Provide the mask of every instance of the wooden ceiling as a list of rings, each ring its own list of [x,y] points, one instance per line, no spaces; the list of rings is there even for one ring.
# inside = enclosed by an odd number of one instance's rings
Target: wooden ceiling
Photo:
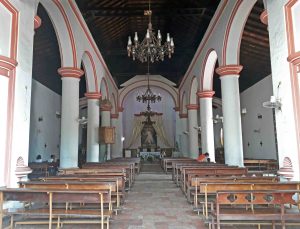
[[[140,40],[145,36],[148,20],[144,15],[144,10],[148,8],[148,0],[75,0],[104,58],[113,77],[118,85],[123,83],[137,74],[145,74],[147,71],[147,65],[133,60],[127,56],[126,46],[129,35],[133,36],[134,32],[138,32]],[[152,21],[153,27],[156,32],[160,28],[164,40],[168,31],[173,38],[174,36],[175,48],[175,52],[173,57],[164,61],[150,65],[150,74],[159,74],[178,84],[185,73],[206,30],[211,19],[215,12],[220,0],[151,0],[151,7],[153,12]],[[267,27],[260,22],[259,16],[263,9],[262,1],[258,1],[251,13],[245,27],[241,44],[241,63],[244,67],[240,79],[240,90],[242,91],[255,83],[271,72],[268,35]],[[39,6],[38,13],[43,22],[41,27],[36,31],[34,49],[34,54],[33,77],[56,92],[61,94],[61,82],[60,78],[57,74],[57,70],[60,66],[59,50],[54,30],[50,20],[42,6]],[[220,81],[217,77],[214,80],[214,88],[220,98]],[[84,80],[81,80],[81,96],[85,91],[85,85]]]

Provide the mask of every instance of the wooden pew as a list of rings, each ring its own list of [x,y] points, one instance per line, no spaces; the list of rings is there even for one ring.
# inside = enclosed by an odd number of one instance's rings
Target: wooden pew
[[[228,175],[237,176],[246,175],[248,171],[247,172],[247,168],[244,168],[232,166],[229,166],[225,167],[219,167],[191,168],[187,168],[183,167],[181,172],[182,176],[181,181],[181,186],[183,190],[184,193],[186,194],[187,187],[190,186],[190,182],[192,177],[201,176],[230,176]]]
[[[299,198],[296,202],[293,198],[294,194],[299,197],[299,190],[271,190],[263,191],[261,190],[257,191],[247,190],[245,191],[218,191],[216,194],[216,210],[212,210],[212,218],[211,223],[214,229],[216,220],[217,228],[221,229],[221,223],[228,222],[231,224],[235,223],[240,224],[234,221],[247,222],[247,224],[257,224],[259,229],[261,223],[266,222],[273,225],[274,229],[277,221],[281,227],[284,228],[288,222],[292,221],[293,223],[300,222],[300,213],[298,209],[288,208],[284,205],[299,205]],[[251,210],[244,206],[251,204]],[[239,208],[233,208],[235,205]],[[229,204],[232,208],[228,207]],[[252,220],[252,223],[248,222]]]
[[[213,197],[215,197],[217,191],[224,190],[228,191],[243,190],[296,190],[300,190],[300,183],[298,182],[287,182],[255,183],[242,183],[233,182],[229,183],[201,183],[199,186],[199,194],[202,194],[204,197],[204,201],[200,204],[203,204],[204,214],[207,219],[208,217],[208,196]],[[196,188],[195,193],[196,199],[198,195],[198,194]],[[198,202],[198,199],[194,200]]]
[[[244,166],[248,168],[250,170],[256,170],[261,171],[265,170],[270,171],[277,171],[278,169],[278,162],[277,160],[269,159],[244,159]]]
[[[168,169],[172,169],[172,162],[175,161],[195,161],[195,160],[190,158],[186,158],[182,157],[184,158],[163,158],[162,160],[163,168],[166,174],[168,171]]]
[[[204,194],[200,192],[200,185],[210,183],[261,183],[270,183],[279,182],[279,177],[250,177],[236,176],[234,177],[230,176],[228,177],[193,177],[191,181],[191,187],[188,191],[189,195],[194,197],[192,201],[191,200],[191,196],[188,200],[194,203],[194,210],[198,212],[199,214],[198,201],[198,196],[204,195]]]
[[[107,162],[131,162],[135,163],[135,165],[136,173],[139,174],[140,172],[141,165],[140,167],[141,158],[139,157],[127,158],[123,158],[124,157],[120,158],[114,158]]]
[[[26,182],[19,182],[20,188],[26,188],[44,190],[49,190],[53,189],[58,190],[96,190],[98,191],[107,190],[109,191],[109,195],[115,197],[116,199],[112,199],[112,200],[109,204],[109,210],[111,211],[115,209],[116,213],[120,206],[120,197],[119,188],[117,183],[112,181],[107,182],[103,181],[99,182],[89,182],[67,181],[42,181],[36,182],[32,181],[28,181]],[[114,201],[116,204],[116,208],[112,210],[112,205]]]
[[[109,224],[110,213],[104,211],[103,204],[111,201],[108,191],[94,191],[86,190],[82,191],[78,190],[48,190],[13,188],[0,188],[0,228],[3,228],[3,216],[7,215],[11,217],[11,225],[13,229],[14,216],[18,215],[27,216],[32,216],[47,217],[48,221],[49,229],[51,229],[53,223],[57,223],[57,228],[59,228],[61,224],[60,218],[70,217],[70,216],[79,218],[88,217],[101,218],[100,223],[102,229],[104,228],[104,223]],[[58,203],[99,203],[99,208],[95,210],[85,209],[80,209],[80,211],[74,211],[67,209],[56,209],[53,204]],[[42,208],[16,209],[3,209],[3,204],[8,201],[30,202],[39,203],[43,203]],[[36,221],[24,222],[26,223],[41,224],[45,224],[45,222]],[[85,221],[85,223],[92,223],[90,219]],[[53,218],[57,218],[57,222],[53,222]]]

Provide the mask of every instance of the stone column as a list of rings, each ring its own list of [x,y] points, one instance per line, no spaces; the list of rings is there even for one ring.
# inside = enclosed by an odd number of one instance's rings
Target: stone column
[[[110,127],[111,125],[110,113],[111,113],[112,106],[109,100],[107,99],[103,99],[100,103],[101,121],[101,126],[104,127]],[[102,162],[106,160],[110,160],[111,156],[110,144],[100,144],[100,162]]]
[[[239,88],[239,84],[238,80],[240,71],[242,70],[242,66],[238,65],[228,65],[219,67],[216,71],[220,76],[221,81],[222,99],[223,118],[224,138],[225,164],[232,165],[243,166],[243,152],[242,135],[241,120],[240,103]]]
[[[187,126],[188,126],[187,123],[188,114],[179,114],[180,121],[180,125],[181,129],[180,128],[181,134],[180,132],[181,138],[181,142],[180,140],[181,146],[181,148],[182,152],[181,152],[183,157],[188,157],[190,156],[189,153],[189,134]]]
[[[85,95],[87,99],[88,109],[88,114],[87,135],[87,159],[86,157],[87,162],[99,162],[99,110],[99,99],[101,98],[101,94],[96,92],[91,92],[93,93],[86,93]]]
[[[190,157],[195,159],[199,156],[198,137],[198,131],[197,127],[198,127],[197,113],[199,106],[195,104],[189,104],[185,107],[187,107],[188,113],[188,117],[189,135],[189,153]]]
[[[118,157],[119,153],[120,144],[121,138],[119,132],[119,114],[111,114],[111,126],[115,128],[115,139],[114,144],[111,145],[111,158],[115,158]]]
[[[176,121],[175,126],[175,151],[179,151],[176,153],[180,153],[181,154],[176,156],[183,156],[182,146],[180,144],[180,137],[182,134],[181,124],[179,114],[180,108],[178,107],[174,107],[175,115],[175,123]]]
[[[60,157],[60,168],[74,168],[78,167],[78,157],[79,125],[78,121],[79,115],[79,84],[80,78],[84,72],[80,69],[68,67],[59,68],[58,72],[62,77],[62,103],[61,126],[61,134]]]
[[[118,127],[118,131],[116,131],[120,134],[120,138],[119,149],[118,148],[117,152],[116,156],[119,157],[123,157],[123,144],[124,140],[123,125],[123,113],[124,109],[123,107],[119,107],[119,112]]]
[[[7,136],[9,130],[8,121],[8,116],[7,118],[8,111],[9,99],[11,99],[9,96],[9,83],[12,69],[13,71],[17,65],[16,61],[10,58],[3,56],[0,55],[0,102],[1,106],[0,119],[0,188],[1,186],[5,186],[7,185],[5,180],[8,174],[7,167],[8,162],[10,157],[9,158],[7,147],[8,147],[7,142],[8,139]]]
[[[214,136],[213,116],[212,105],[212,101],[213,95],[216,93],[213,91],[201,91],[203,92],[198,92],[197,94],[199,98],[200,107],[201,133],[201,137],[202,153],[207,153],[208,151],[211,162],[215,162],[215,157]]]

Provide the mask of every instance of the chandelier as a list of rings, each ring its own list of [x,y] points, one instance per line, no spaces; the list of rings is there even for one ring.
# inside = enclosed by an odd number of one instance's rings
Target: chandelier
[[[150,105],[148,104],[153,103],[160,102],[162,98],[159,92],[157,96],[155,93],[153,93],[150,87],[150,83],[149,76],[150,75],[149,70],[149,62],[148,60],[148,65],[147,82],[147,88],[145,92],[141,95],[140,96],[139,91],[136,97],[136,99],[138,102],[147,103],[149,107]]]
[[[135,32],[134,39],[134,44],[132,43],[131,36],[128,37],[128,41],[127,50],[129,58],[132,55],[133,60],[137,59],[143,63],[149,59],[152,63],[155,61],[163,61],[165,56],[171,57],[174,52],[174,42],[172,36],[171,38],[169,33],[167,33],[166,43],[162,44],[162,36],[159,29],[156,37],[152,27],[151,18],[152,12],[150,6],[150,0],[149,1],[149,9],[144,11],[144,15],[149,17],[148,28],[144,39],[141,43],[139,41],[137,32]]]

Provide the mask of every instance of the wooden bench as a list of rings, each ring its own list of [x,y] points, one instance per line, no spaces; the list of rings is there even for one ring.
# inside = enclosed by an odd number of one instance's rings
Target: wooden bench
[[[193,177],[191,181],[191,185],[190,190],[188,190],[189,196],[190,194],[190,202],[194,203],[194,211],[198,211],[198,215],[200,210],[198,207],[198,196],[204,195],[204,194],[200,192],[200,187],[202,184],[213,183],[213,184],[220,183],[270,183],[279,182],[279,177],[247,177],[237,176],[233,177],[232,176],[228,177]],[[193,197],[193,201],[191,200],[192,195]]]
[[[269,159],[245,159],[244,162],[244,166],[248,168],[250,169],[248,170],[256,170],[260,171],[264,170],[273,171],[275,170],[276,172],[278,169],[278,162],[277,160]]]
[[[133,162],[135,165],[136,173],[139,174],[140,172],[140,167],[141,169],[140,163],[141,165],[141,161],[140,157],[135,157],[131,158],[114,158],[107,162]]]
[[[186,194],[187,187],[190,186],[190,182],[192,177],[201,176],[227,176],[231,175],[232,176],[237,176],[246,175],[248,171],[247,168],[243,168],[232,166],[233,167],[229,166],[225,167],[219,167],[191,168],[182,168],[181,175],[182,173],[182,177],[180,182],[182,190]]]
[[[108,202],[109,210],[112,211],[112,207],[113,203],[116,203],[116,208],[113,210],[115,211],[119,210],[120,206],[120,201],[121,193],[119,192],[119,188],[117,183],[113,181],[106,181],[90,182],[68,181],[41,181],[37,182],[33,181],[30,181],[26,182],[19,182],[20,188],[26,188],[44,190],[53,190],[51,189],[60,190],[98,190],[96,191],[108,190],[111,197],[109,198],[112,200],[109,204]]]
[[[11,229],[14,225],[14,216],[19,215],[26,217],[26,216],[47,217],[48,221],[35,220],[33,219],[29,221],[17,222],[17,224],[48,224],[50,229],[52,228],[52,224],[56,223],[58,229],[64,222],[62,219],[69,217],[74,217],[78,218],[87,217],[99,218],[100,220],[101,229],[104,229],[104,223],[109,224],[109,219],[111,216],[111,212],[103,210],[103,204],[111,201],[108,191],[72,190],[43,190],[43,189],[1,188],[0,191],[0,228],[3,228],[3,216],[7,215],[11,217]],[[58,203],[99,203],[99,208],[94,210],[86,209],[82,209],[75,211],[68,209],[55,208],[54,205]],[[29,202],[34,202],[35,204],[31,208],[13,209],[3,209],[3,204],[8,201]],[[42,207],[35,208],[35,205],[43,203]],[[90,220],[85,220],[85,224],[90,223],[95,223]],[[53,222],[53,218],[57,218],[57,222]],[[70,223],[69,218],[68,221]]]
[[[166,174],[168,171],[168,169],[172,169],[172,162],[175,161],[195,161],[194,159],[188,158],[166,158],[162,159],[163,168]]]
[[[262,190],[252,191],[248,190],[246,191],[218,191],[216,194],[216,210],[212,210],[212,218],[211,223],[214,229],[216,224],[218,229],[220,229],[222,224],[226,222],[239,224],[240,223],[235,221],[246,221],[247,225],[252,224],[256,224],[260,229],[260,225],[264,222],[269,222],[275,229],[275,223],[278,222],[284,229],[287,222],[300,222],[300,213],[298,209],[292,208],[287,208],[286,205],[299,205],[299,197],[296,202],[293,196],[299,196],[299,190],[268,190],[266,191]],[[249,204],[252,208],[248,208]]]
[[[203,197],[204,195],[204,200],[199,203],[203,205],[204,213],[204,214],[207,220],[208,216],[208,207],[209,203],[208,199],[209,195],[211,198],[210,203],[212,204],[216,194],[219,190],[233,191],[234,190],[300,190],[300,183],[298,182],[288,182],[254,183],[246,183],[242,182],[240,183],[234,182],[230,182],[232,183],[201,183],[199,186],[199,195],[200,193]],[[197,188],[195,191],[195,200],[198,204],[199,202],[197,198],[198,196]]]

